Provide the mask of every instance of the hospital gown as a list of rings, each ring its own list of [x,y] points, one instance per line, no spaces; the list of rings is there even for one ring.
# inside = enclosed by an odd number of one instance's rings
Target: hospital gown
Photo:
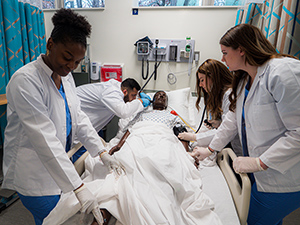
[[[143,121],[151,121],[153,122],[165,124],[168,128],[173,129],[174,126],[178,124],[185,126],[185,125],[181,119],[179,117],[172,114],[169,111],[165,110],[149,110],[147,111],[143,111],[139,113],[129,122],[127,126],[125,126],[124,130],[130,129],[132,126],[138,122]]]

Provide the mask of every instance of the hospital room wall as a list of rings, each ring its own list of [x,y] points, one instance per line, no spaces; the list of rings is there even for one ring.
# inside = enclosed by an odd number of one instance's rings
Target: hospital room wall
[[[136,50],[134,43],[139,39],[148,36],[152,39],[184,39],[190,35],[195,41],[195,50],[200,52],[200,59],[198,64],[193,63],[191,76],[187,75],[188,67],[188,63],[166,63],[162,62],[158,69],[158,74],[156,82],[152,79],[147,86],[147,90],[173,90],[181,88],[190,87],[195,91],[195,83],[196,79],[195,74],[197,68],[202,62],[208,58],[221,59],[221,54],[219,44],[219,39],[230,27],[234,26],[237,8],[214,7],[178,9],[164,9],[160,8],[154,9],[139,9],[138,15],[132,15],[132,1],[107,0],[105,10],[78,10],[77,12],[87,17],[92,26],[92,32],[91,37],[88,41],[91,47],[90,52],[91,60],[103,63],[124,63],[123,78],[133,77],[142,85],[146,82],[141,78],[142,62],[137,60]],[[51,20],[54,11],[45,11],[46,37],[48,38],[53,27]],[[171,85],[166,80],[168,72],[173,72],[177,78],[177,84]],[[154,71],[154,63],[150,63],[150,72]]]

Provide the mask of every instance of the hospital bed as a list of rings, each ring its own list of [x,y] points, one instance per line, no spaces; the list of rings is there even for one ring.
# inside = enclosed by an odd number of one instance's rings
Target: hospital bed
[[[236,156],[234,152],[229,148],[224,148],[217,156],[217,162],[218,166],[212,167],[205,167],[201,169],[200,168],[203,180],[203,191],[212,198],[216,205],[216,211],[219,215],[224,225],[228,224],[237,224],[246,225],[250,200],[251,186],[249,178],[246,174],[236,174],[232,167],[232,162]],[[80,175],[84,172],[85,166],[85,159],[88,155],[87,151],[76,161],[74,165],[77,171]],[[68,152],[68,156],[71,157],[82,145],[79,143]]]
[[[224,225],[238,225],[236,224],[246,225],[250,200],[251,186],[249,178],[246,174],[236,174],[232,167],[232,163],[236,155],[230,148],[224,148],[217,156],[217,165],[213,166],[200,166],[200,171],[203,183],[203,191],[215,202],[215,211],[219,216]],[[185,122],[195,128],[196,124],[193,124],[192,118],[195,118],[196,121],[200,121],[199,116],[203,112],[197,112],[193,109],[196,98],[192,96],[189,89],[181,89],[169,94],[168,92],[169,100],[169,106],[178,113]],[[87,152],[77,160],[74,165],[78,173],[81,174],[85,171],[85,159],[88,155]],[[68,153],[69,158],[82,146],[79,142]],[[102,140],[105,145],[108,144],[103,140]]]

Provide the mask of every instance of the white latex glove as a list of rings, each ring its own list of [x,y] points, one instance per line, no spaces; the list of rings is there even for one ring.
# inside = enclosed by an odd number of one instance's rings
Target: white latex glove
[[[122,173],[122,169],[120,164],[114,157],[110,155],[106,152],[106,151],[102,153],[101,152],[100,157],[104,165],[107,166],[107,167],[110,172],[114,172],[116,175],[120,176]]]
[[[192,133],[184,132],[183,133],[179,133],[178,136],[178,138],[183,140],[190,141],[196,141],[196,134]]]
[[[102,215],[100,211],[100,208],[96,199],[96,198],[89,190],[84,184],[83,186],[74,191],[75,194],[77,198],[81,205],[81,212],[88,214],[91,212],[92,212],[95,218],[99,225],[102,225],[103,223],[103,219]]]
[[[238,157],[233,160],[233,167],[236,173],[251,173],[264,170],[262,167],[261,167],[259,158],[247,157]]]
[[[207,148],[196,146],[190,154],[193,158],[197,158],[201,161],[203,160],[212,154],[212,152]]]

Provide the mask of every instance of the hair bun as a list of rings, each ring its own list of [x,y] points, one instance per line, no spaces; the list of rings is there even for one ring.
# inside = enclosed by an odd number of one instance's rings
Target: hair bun
[[[66,9],[62,8],[55,13],[52,18],[52,22],[54,26],[69,27],[73,27],[71,28],[76,29],[83,33],[87,36],[89,36],[91,32],[91,26],[84,16],[82,16],[77,13],[76,13],[70,9]]]

